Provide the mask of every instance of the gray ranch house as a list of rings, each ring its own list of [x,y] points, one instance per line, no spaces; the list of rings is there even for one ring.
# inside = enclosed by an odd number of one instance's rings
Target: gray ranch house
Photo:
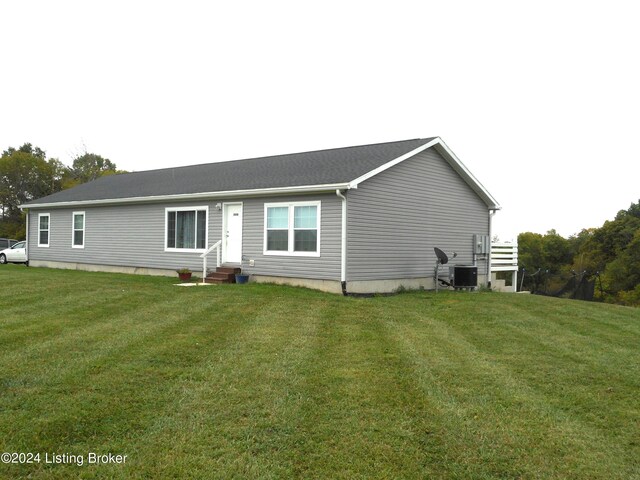
[[[391,292],[400,287],[434,289],[435,247],[458,254],[455,263],[477,266],[478,284],[487,284],[491,279],[489,251],[480,244],[490,239],[492,214],[501,207],[440,138],[438,137],[137,172],[102,177],[97,180],[21,205],[27,212],[27,252],[30,266],[145,274],[175,275],[176,268],[203,269],[203,254],[213,264],[242,268],[254,281],[293,284],[339,293]]]

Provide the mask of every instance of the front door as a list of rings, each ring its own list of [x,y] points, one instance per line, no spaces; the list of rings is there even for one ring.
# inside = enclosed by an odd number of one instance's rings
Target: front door
[[[223,244],[223,248],[222,259],[223,263],[241,263],[242,255],[242,203],[233,204],[224,204]]]

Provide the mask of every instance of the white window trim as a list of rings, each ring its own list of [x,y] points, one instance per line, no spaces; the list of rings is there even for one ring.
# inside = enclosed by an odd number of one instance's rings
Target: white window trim
[[[71,237],[72,243],[72,248],[84,249],[86,241],[86,216],[85,211],[73,211],[72,214],[72,221],[71,227],[72,233]],[[82,245],[75,245],[75,231],[76,233],[75,224],[75,215],[82,215],[83,221],[82,229],[83,235],[83,241]]]
[[[263,234],[264,238],[263,249],[263,254],[273,256],[288,256],[311,257],[320,257],[321,245],[321,201],[310,201],[308,202],[290,202],[268,203],[264,203],[264,215]],[[298,252],[294,251],[294,207],[301,207],[304,206],[317,206],[317,250],[314,252]],[[288,251],[271,251],[267,250],[267,210],[272,207],[288,207]]]
[[[190,253],[203,253],[207,250],[208,242],[209,220],[209,206],[186,206],[184,207],[166,207],[164,214],[165,219],[164,240],[164,252]],[[189,211],[199,211],[205,211],[205,248],[195,248],[191,249],[183,248],[168,247],[167,237],[168,229],[168,212]],[[196,215],[196,243],[197,241],[197,213]]]
[[[37,228],[38,240],[37,245],[38,247],[49,248],[51,241],[51,223],[50,214],[48,213],[42,213],[38,214],[38,230]],[[48,243],[46,244],[41,244],[40,241],[40,232],[45,230],[40,229],[40,218],[42,217],[48,217],[48,224],[47,233],[48,231],[47,239]]]

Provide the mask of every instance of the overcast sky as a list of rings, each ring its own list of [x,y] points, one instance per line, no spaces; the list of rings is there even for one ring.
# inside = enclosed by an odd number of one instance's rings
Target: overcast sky
[[[304,2],[120,1],[98,2],[56,0],[1,2],[0,149],[31,142],[65,163],[86,150],[111,159],[119,168],[132,171],[432,136],[440,136],[504,207],[495,217],[495,232],[505,241],[524,231],[544,232],[553,228],[565,236],[599,225],[640,198],[640,12],[637,2],[490,1],[386,2]]]

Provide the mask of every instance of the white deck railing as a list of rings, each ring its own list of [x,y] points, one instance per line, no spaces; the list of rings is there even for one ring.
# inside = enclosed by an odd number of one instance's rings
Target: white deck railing
[[[509,243],[491,243],[491,271],[518,271],[518,248],[517,244]]]
[[[518,247],[517,243],[509,243],[497,242],[491,244],[491,260],[492,282],[492,286],[499,291],[515,292],[517,284],[518,264]],[[505,279],[498,280],[496,272],[512,272],[509,284]]]
[[[216,257],[216,266],[219,267],[221,266],[221,253],[220,249],[222,241],[223,240],[219,240],[210,247],[202,254],[200,256],[203,260],[203,270],[202,283],[204,283],[207,275],[207,255],[215,249],[217,250]]]

